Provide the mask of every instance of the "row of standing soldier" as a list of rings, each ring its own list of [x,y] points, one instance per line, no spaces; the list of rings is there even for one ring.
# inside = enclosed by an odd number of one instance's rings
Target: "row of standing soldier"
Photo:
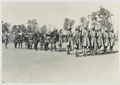
[[[78,56],[77,51],[77,49],[82,48],[83,50],[83,55],[86,56],[87,54],[87,49],[89,49],[90,53],[90,54],[94,55],[97,50],[98,52],[96,53],[101,54],[101,50],[103,50],[100,48],[105,48],[103,49],[105,54],[107,51],[108,46],[110,49],[111,54],[113,52],[113,48],[115,41],[114,43],[115,39],[115,35],[112,28],[109,33],[107,30],[103,30],[103,32],[101,29],[95,30],[95,27],[94,27],[90,30],[86,29],[88,28],[86,27],[82,30],[77,30],[77,32],[75,36],[76,40],[76,46],[77,44],[76,51],[76,56]]]
[[[101,54],[102,53],[101,48],[103,48],[105,54],[107,51],[108,46],[110,48],[110,52],[114,51],[113,50],[114,43],[115,39],[115,35],[113,31],[114,30],[110,30],[110,32],[109,32],[106,30],[102,31],[101,29],[97,30],[96,31],[94,26],[90,31],[86,26],[84,29],[76,29],[74,34],[73,32],[72,34],[72,32],[70,29],[67,35],[64,35],[60,29],[59,33],[56,29],[54,31],[49,34],[35,33],[31,33],[33,32],[23,34],[21,33],[16,33],[15,35],[14,42],[15,48],[22,48],[22,43],[25,42],[25,48],[28,49],[32,49],[32,45],[34,44],[34,49],[37,50],[38,50],[38,43],[40,43],[41,47],[40,49],[43,50],[43,49],[47,51],[49,48],[49,44],[51,45],[50,48],[51,46],[51,51],[58,49],[56,47],[56,43],[60,43],[57,45],[59,46],[59,50],[62,51],[62,47],[65,41],[66,43],[67,41],[67,54],[70,54],[70,52],[72,49],[76,49],[76,56],[78,56],[78,50],[82,50],[83,55],[85,56],[87,55],[87,51],[89,50],[91,55],[94,55],[96,52],[96,50],[98,54]],[[8,38],[5,39],[7,40]],[[6,47],[6,42],[5,44]],[[5,41],[7,42],[7,43],[9,42]]]

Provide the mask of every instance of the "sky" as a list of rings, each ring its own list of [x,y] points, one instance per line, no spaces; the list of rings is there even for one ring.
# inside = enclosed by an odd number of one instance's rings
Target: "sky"
[[[118,22],[119,16],[118,18],[119,9],[118,11],[119,4],[117,3],[109,3],[111,2],[104,3],[106,2],[102,3],[94,2],[95,3],[89,2],[2,2],[2,19],[3,21],[11,23],[11,25],[17,24],[23,24],[27,25],[27,20],[36,19],[40,26],[44,25],[44,24],[48,25],[50,24],[55,27],[59,29],[63,28],[64,18],[74,19],[75,21],[75,26],[80,24],[80,17],[84,16],[85,17],[90,14],[94,11],[97,11],[100,7],[101,6],[109,10],[110,10],[111,13],[115,15],[112,18],[114,22],[114,29],[117,30],[118,28]]]

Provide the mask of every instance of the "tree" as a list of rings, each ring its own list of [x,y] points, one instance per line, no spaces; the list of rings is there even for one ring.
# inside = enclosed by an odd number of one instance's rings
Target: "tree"
[[[25,33],[26,32],[26,28],[24,24],[20,24],[22,25],[18,25],[17,32],[21,32]]]
[[[17,32],[17,25],[13,25],[12,28],[11,32],[12,30],[12,34],[13,32]]]
[[[73,20],[71,20],[67,18],[65,18],[64,23],[64,29],[68,31],[68,30],[72,30],[72,26],[74,25],[75,21]]]
[[[71,21],[67,18],[65,18],[64,23],[64,29],[66,30],[70,29],[68,27],[69,25],[69,21]]]
[[[94,21],[99,23],[105,28],[107,28],[108,32],[112,27],[113,25],[111,21],[110,22],[111,16],[113,16],[113,14],[111,14],[109,10],[106,9],[101,6],[100,5],[100,9],[98,11],[94,12],[93,11],[91,15],[88,16],[90,16],[92,21],[94,22]]]
[[[34,20],[28,20],[28,21],[27,25],[28,23],[27,30],[28,32],[32,32],[35,33],[38,29],[38,24],[36,20],[37,19],[32,19]]]
[[[88,20],[84,17],[81,17],[80,20],[81,26],[80,24],[80,28],[79,26],[80,30],[88,26],[89,22],[90,21],[86,21]]]
[[[21,29],[24,34],[26,32],[26,28],[24,24],[21,24]]]
[[[44,25],[40,28],[40,30],[42,34],[46,34],[47,32],[47,27],[48,26]]]
[[[71,19],[70,24],[69,30],[72,30],[72,28],[75,22],[76,21],[72,20]]]
[[[5,21],[5,24],[2,20],[2,33],[9,32],[10,24],[11,23],[6,23]]]
[[[81,17],[80,20],[81,23],[85,23],[86,22],[86,18],[85,17]]]

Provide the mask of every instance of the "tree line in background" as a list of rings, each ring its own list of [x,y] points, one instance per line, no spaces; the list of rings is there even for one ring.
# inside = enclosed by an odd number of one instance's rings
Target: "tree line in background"
[[[97,11],[93,12],[86,17],[81,17],[80,20],[81,24],[80,22],[81,25],[79,26],[79,24],[76,29],[79,29],[80,27],[80,26],[89,25],[89,23],[93,22],[92,23],[92,25],[100,24],[100,26],[104,27],[102,28],[107,28],[106,30],[110,31],[108,30],[113,29],[113,22],[111,17],[114,15],[110,13],[110,11],[100,6],[100,9]],[[39,26],[39,25],[36,19],[32,19],[34,20],[28,20],[27,22],[27,26],[23,25],[25,24],[17,25],[13,25],[11,28],[10,30],[10,28],[11,24],[6,22],[2,21],[2,32],[3,36],[6,32],[9,32],[11,34],[20,32],[24,33],[29,32],[36,33],[34,32],[39,32],[43,33],[43,34],[48,32],[49,28],[45,25],[44,25],[40,27]],[[73,29],[73,25],[75,24],[75,21],[71,19],[67,18],[64,19],[63,29],[67,31],[69,30],[69,31]]]
[[[39,31],[39,29],[38,24],[36,19],[32,19],[34,20],[28,20],[27,25],[26,27],[24,24],[18,25],[13,25],[11,29],[9,29],[10,27],[10,23],[6,23],[5,21],[5,24],[2,20],[2,33],[8,32],[12,33],[17,32],[17,33],[22,32],[23,33],[30,32],[34,33]],[[47,29],[46,25],[42,25],[44,26],[40,27],[40,31],[46,33],[47,31]]]
[[[100,9],[97,11],[93,12],[87,16],[87,18],[85,17],[81,17],[80,20],[82,25],[88,25],[91,21],[92,23],[92,25],[101,24],[99,25],[103,26],[103,28],[107,28],[108,32],[111,28],[112,30],[113,24],[113,22],[111,17],[114,15],[110,13],[110,11],[100,6]],[[67,18],[65,18],[64,25],[64,29],[67,30],[71,30],[73,25],[74,25],[75,21],[73,20],[71,20]],[[88,18],[88,20],[86,19]]]

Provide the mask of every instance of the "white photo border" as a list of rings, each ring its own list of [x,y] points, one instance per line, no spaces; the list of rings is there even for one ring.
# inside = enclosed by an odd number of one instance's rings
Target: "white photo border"
[[[120,85],[120,51],[117,52],[119,52],[119,82],[117,83],[2,83],[2,36],[0,36],[1,41],[0,42],[0,49],[1,47],[0,52],[0,76],[1,74],[0,79],[0,85]],[[107,2],[116,2],[120,3],[120,0],[1,0],[0,2],[7,2],[14,2],[12,1],[19,2],[25,2],[23,1],[27,2],[25,1],[30,2],[38,2],[36,1],[43,2],[104,2],[102,3]],[[120,43],[120,6],[119,8],[119,12],[118,10],[119,14],[119,38],[118,42]],[[0,11],[0,20],[2,20],[2,17],[1,10]],[[1,9],[2,5],[1,3],[0,4],[0,9]],[[0,31],[0,35],[2,35],[2,31]],[[1,30],[2,28],[1,23],[0,25]],[[119,46],[119,50],[120,50],[120,44]]]

